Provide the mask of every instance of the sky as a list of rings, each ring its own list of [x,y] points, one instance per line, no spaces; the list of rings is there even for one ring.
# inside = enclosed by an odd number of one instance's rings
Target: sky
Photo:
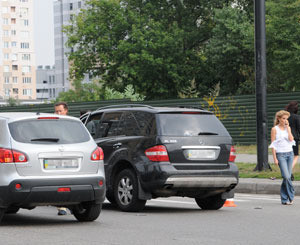
[[[45,66],[46,65],[50,65],[50,66],[54,65],[54,37],[53,2],[55,0],[33,0],[34,4],[34,41],[36,56],[36,64],[37,66],[41,65]]]

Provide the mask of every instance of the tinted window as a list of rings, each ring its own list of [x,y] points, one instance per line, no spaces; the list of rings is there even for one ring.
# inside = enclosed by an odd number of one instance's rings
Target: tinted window
[[[99,123],[101,118],[103,114],[104,113],[96,113],[98,114],[91,115],[88,120],[86,124],[85,124],[88,130],[92,136],[93,138],[97,138],[102,137],[99,128]]]
[[[105,113],[100,122],[97,126],[96,128],[96,132],[97,138],[102,137],[107,137],[114,136],[118,135],[118,128],[121,116],[122,116],[122,113],[120,112],[115,112],[111,113]]]
[[[90,137],[84,126],[81,122],[70,120],[64,119],[52,120],[43,119],[41,120],[35,119],[33,120],[27,120],[14,122],[9,124],[10,132],[14,140],[24,143],[49,144],[66,144],[79,143],[89,141]]]
[[[229,136],[228,132],[223,125],[215,115],[209,114],[157,114],[157,119],[159,123],[159,134],[169,136],[191,136],[206,135],[210,135]]]
[[[155,119],[154,114],[146,112],[141,112],[137,111],[139,112],[133,112],[139,127],[142,135],[146,136],[147,135],[152,135],[156,133],[156,123]]]
[[[132,113],[125,113],[127,114],[123,115],[122,121],[121,121],[119,126],[120,132],[119,130],[119,135],[134,136],[139,136],[140,134],[139,126],[138,126],[136,121]]]

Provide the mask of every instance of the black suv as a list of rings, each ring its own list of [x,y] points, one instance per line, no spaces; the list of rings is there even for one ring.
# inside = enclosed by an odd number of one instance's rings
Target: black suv
[[[84,123],[97,144],[103,149],[107,190],[106,197],[112,203],[117,204],[122,211],[138,211],[143,209],[147,200],[158,197],[183,196],[194,198],[201,209],[211,209],[215,210],[221,208],[227,198],[232,198],[234,194],[233,189],[238,183],[238,169],[234,163],[235,155],[231,137],[223,125],[213,113],[201,109],[172,107],[156,107],[134,104],[131,105],[108,106],[86,114],[81,117],[82,122]]]

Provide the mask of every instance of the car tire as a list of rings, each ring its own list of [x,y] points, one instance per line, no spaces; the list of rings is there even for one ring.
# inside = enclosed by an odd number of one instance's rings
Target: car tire
[[[136,212],[140,211],[145,208],[146,200],[142,200],[138,199],[138,181],[136,175],[133,170],[129,169],[124,169],[118,174],[115,182],[114,183],[114,195],[116,203],[118,206],[122,211],[131,212]]]
[[[195,198],[195,200],[197,204],[201,209],[206,210],[217,210],[221,208],[224,204],[226,200],[221,198],[221,195],[214,195],[216,196],[212,196],[205,198]]]
[[[21,209],[17,207],[10,207],[6,209],[5,213],[8,214],[15,214]]]
[[[76,219],[81,222],[85,222],[92,221],[96,220],[99,216],[101,212],[102,206],[102,204],[78,204],[80,205],[76,205],[72,210],[72,212]]]

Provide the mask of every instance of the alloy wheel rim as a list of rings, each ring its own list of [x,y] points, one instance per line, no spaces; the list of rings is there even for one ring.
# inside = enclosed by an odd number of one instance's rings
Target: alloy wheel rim
[[[131,203],[133,195],[133,186],[130,178],[126,177],[122,177],[124,178],[120,179],[118,186],[118,196],[119,200],[122,205],[128,205]]]

